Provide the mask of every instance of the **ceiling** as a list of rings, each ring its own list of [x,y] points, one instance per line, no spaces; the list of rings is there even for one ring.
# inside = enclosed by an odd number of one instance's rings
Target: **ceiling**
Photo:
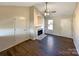
[[[51,11],[56,11],[56,13],[52,13],[51,15],[56,16],[71,16],[72,15],[76,5],[76,2],[48,2],[48,9]],[[0,2],[0,5],[3,6],[35,6],[40,12],[44,13],[45,7],[45,3],[43,2]]]
[[[32,6],[36,4],[39,4],[39,2],[0,2],[0,6]]]
[[[49,11],[56,11],[56,13],[51,13],[52,16],[55,16],[57,17],[64,16],[62,17],[67,16],[72,16],[76,6],[76,2],[50,2],[49,1],[48,6]],[[45,7],[45,3],[39,3],[41,4],[35,5],[38,10],[39,10],[43,13],[44,13]]]

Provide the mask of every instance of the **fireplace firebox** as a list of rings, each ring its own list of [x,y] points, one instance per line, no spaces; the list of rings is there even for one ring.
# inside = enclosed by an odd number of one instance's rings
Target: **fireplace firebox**
[[[42,30],[38,30],[38,36],[42,34],[43,34],[43,30],[41,29]]]

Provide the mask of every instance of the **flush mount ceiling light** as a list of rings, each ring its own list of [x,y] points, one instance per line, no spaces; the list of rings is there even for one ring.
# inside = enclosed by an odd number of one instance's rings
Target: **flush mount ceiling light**
[[[44,15],[47,16],[51,14],[49,13],[56,13],[56,11],[49,11],[48,6],[48,2],[45,2],[45,8]]]

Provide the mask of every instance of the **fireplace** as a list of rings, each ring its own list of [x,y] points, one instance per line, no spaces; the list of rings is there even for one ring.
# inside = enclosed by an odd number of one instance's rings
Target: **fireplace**
[[[42,34],[43,34],[43,30],[41,29],[42,30],[38,30],[38,36]]]

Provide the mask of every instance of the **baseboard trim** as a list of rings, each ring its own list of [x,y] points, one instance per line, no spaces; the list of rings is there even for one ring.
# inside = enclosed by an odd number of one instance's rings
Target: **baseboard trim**
[[[50,35],[62,37],[66,38],[73,39],[73,38],[62,36],[54,34],[45,33],[46,35]]]

